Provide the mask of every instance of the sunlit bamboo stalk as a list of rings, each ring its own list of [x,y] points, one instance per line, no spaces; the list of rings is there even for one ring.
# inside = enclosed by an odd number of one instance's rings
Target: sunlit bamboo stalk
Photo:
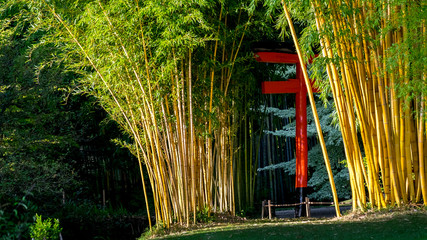
[[[337,194],[333,177],[332,171],[329,160],[320,124],[312,91],[311,82],[309,78],[306,70],[305,63],[302,53],[300,49],[297,37],[286,3],[282,0],[283,9],[289,25],[291,32],[301,65],[301,68],[303,73],[306,86],[315,122],[320,144],[321,144],[322,151],[331,187],[337,217],[341,216]]]
[[[424,110],[425,100],[419,98],[401,99],[399,86],[403,84],[408,85],[413,78],[422,78],[425,66],[415,76],[410,69],[410,59],[408,54],[400,54],[396,57],[394,52],[397,47],[408,53],[411,33],[407,26],[412,23],[406,20],[410,12],[419,7],[419,3],[413,2],[397,3],[384,1],[377,4],[373,1],[325,1],[315,0],[311,2],[314,13],[323,58],[328,59],[326,68],[341,128],[350,176],[353,199],[353,209],[357,206],[363,210],[366,206],[364,194],[366,188],[371,206],[381,208],[392,205],[419,201],[422,194],[421,179],[421,162],[424,146],[424,132],[420,131],[425,121],[420,115]],[[376,17],[378,21],[377,27],[372,27],[368,21]],[[410,29],[423,36],[423,23],[417,29]],[[396,66],[389,65],[390,59],[396,58]],[[413,112],[418,113],[418,117],[414,117]],[[359,146],[359,140],[364,146]]]

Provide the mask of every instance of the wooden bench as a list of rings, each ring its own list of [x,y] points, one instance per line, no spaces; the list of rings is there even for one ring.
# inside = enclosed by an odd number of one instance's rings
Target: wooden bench
[[[271,219],[273,214],[272,209],[279,207],[293,207],[301,205],[305,205],[306,209],[307,217],[311,217],[310,210],[310,205],[332,205],[335,203],[333,202],[310,202],[309,198],[307,197],[306,196],[305,201],[305,202],[289,204],[276,204],[271,202],[271,200],[263,200],[262,203],[262,207],[261,218],[264,218],[265,215],[268,211],[268,215],[269,219]],[[341,204],[343,203],[338,203]]]

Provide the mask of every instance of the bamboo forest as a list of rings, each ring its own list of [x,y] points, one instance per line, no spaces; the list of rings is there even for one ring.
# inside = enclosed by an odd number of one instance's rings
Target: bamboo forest
[[[0,239],[224,239],[427,239],[425,224],[427,220],[427,81],[426,77],[427,41],[426,25],[427,1],[416,0],[124,0],[0,0]],[[370,221],[383,224],[375,228]]]

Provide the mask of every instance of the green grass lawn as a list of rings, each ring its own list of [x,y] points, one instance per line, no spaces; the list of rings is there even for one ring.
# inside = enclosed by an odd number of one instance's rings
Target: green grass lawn
[[[283,219],[271,221],[261,220],[249,220],[245,222],[219,226],[215,226],[187,232],[183,232],[161,237],[156,239],[264,239],[309,239],[313,240],[324,239],[335,239],[339,240],[348,239],[358,239],[362,240],[371,239],[421,240],[427,240],[427,210],[413,210],[394,210],[391,212],[372,212],[367,214],[346,216],[340,219],[311,219],[283,220]]]

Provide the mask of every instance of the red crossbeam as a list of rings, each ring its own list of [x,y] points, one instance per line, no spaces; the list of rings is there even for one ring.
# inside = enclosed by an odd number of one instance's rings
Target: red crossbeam
[[[265,94],[273,94],[292,93],[296,93],[300,91],[300,81],[297,79],[290,79],[287,81],[264,81],[260,84],[262,84],[262,93]]]
[[[262,94],[275,94],[292,93],[296,93],[301,91],[300,80],[298,79],[289,79],[286,81],[265,81],[261,82],[262,92]],[[318,89],[314,87],[314,81],[311,81],[312,88],[313,92],[319,92],[319,90]]]
[[[258,62],[275,63],[294,64],[299,63],[299,60],[297,54],[282,53],[274,52],[257,52],[255,57]]]

